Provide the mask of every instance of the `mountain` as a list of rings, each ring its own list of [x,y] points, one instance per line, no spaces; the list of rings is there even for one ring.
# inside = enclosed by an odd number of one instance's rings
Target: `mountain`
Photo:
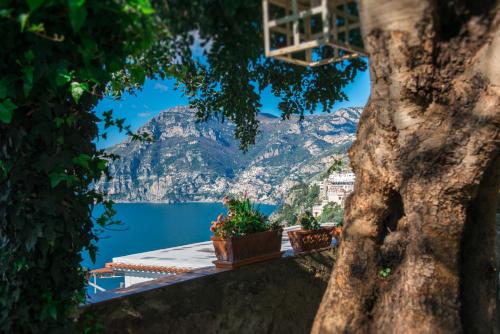
[[[149,133],[155,139],[152,143],[126,141],[111,147],[106,151],[118,155],[122,158],[110,164],[110,172],[113,177],[110,181],[101,180],[97,185],[97,189],[106,191],[110,198],[118,202],[159,202],[218,201],[227,193],[243,193],[262,203],[279,203],[290,188],[303,179],[323,171],[327,168],[334,154],[344,154],[353,141],[357,124],[362,108],[351,108],[341,109],[333,114],[309,115],[300,123],[298,117],[286,120],[267,114],[259,114],[260,132],[255,143],[245,155],[239,149],[239,143],[233,138],[234,125],[213,120],[206,122],[197,122],[195,112],[187,107],[181,106],[162,111],[138,131]]]

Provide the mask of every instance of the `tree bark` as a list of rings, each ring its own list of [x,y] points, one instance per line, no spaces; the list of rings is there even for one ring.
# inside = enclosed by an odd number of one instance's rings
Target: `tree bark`
[[[349,153],[356,180],[354,192],[346,204],[344,229],[337,262],[313,326],[312,333],[488,333],[497,331],[496,313],[496,288],[498,274],[495,267],[495,211],[500,180],[500,13],[498,1],[360,0],[360,10],[364,41],[369,57],[372,84],[371,95],[360,121],[356,141]],[[381,277],[380,271],[389,268],[392,273],[386,278]]]

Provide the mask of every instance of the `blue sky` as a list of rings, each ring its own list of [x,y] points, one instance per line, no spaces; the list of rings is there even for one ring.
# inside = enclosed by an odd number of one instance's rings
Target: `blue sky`
[[[183,95],[181,91],[174,89],[175,80],[147,80],[142,90],[137,92],[135,95],[126,94],[119,100],[115,100],[109,97],[105,98],[97,105],[95,109],[98,115],[104,111],[112,109],[114,116],[119,118],[123,117],[126,118],[126,124],[130,124],[134,131],[147,122],[162,110],[175,106],[184,105],[188,105],[188,100]],[[370,87],[369,70],[359,73],[354,82],[347,86],[344,90],[350,100],[337,103],[334,108],[336,110],[343,107],[358,106],[365,106],[370,92]],[[269,89],[262,93],[262,112],[270,113],[276,115],[280,114],[277,108],[278,101],[280,100],[273,96]],[[105,148],[125,140],[126,136],[115,129],[109,129],[107,140],[101,140],[96,143],[99,148]]]

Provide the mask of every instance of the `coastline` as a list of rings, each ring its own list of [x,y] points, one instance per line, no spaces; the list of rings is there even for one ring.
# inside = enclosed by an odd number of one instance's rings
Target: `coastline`
[[[111,200],[116,204],[189,204],[193,203],[202,204],[213,204],[222,203],[222,199],[218,200],[212,200],[214,201],[207,200],[203,200],[195,201],[197,200],[183,201],[167,201],[169,200],[163,201],[137,201],[115,200]],[[280,205],[276,202],[265,202],[255,201],[254,203],[257,205],[271,205],[278,206]]]

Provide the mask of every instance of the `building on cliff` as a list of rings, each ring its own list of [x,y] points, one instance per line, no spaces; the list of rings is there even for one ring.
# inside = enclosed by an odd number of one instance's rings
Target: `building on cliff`
[[[342,172],[338,173],[333,173],[329,175],[329,177],[322,181],[318,182],[318,186],[320,187],[319,204],[315,205],[312,210],[314,216],[320,216],[323,211],[323,209],[327,204],[332,202],[337,204],[343,207],[345,202],[346,197],[353,191],[354,187],[355,177],[354,173],[350,172]]]

